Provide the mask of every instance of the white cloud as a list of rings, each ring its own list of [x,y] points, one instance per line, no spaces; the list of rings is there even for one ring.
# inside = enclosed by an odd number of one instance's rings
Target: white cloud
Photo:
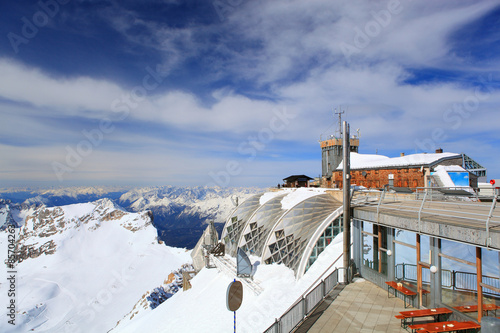
[[[0,61],[0,72],[5,73],[0,78],[0,96],[5,99],[21,103],[30,103],[32,108],[23,108],[24,111],[33,115],[62,117],[75,116],[86,118],[105,118],[116,119],[116,114],[113,106],[118,101],[118,107],[129,111],[126,115],[132,120],[158,122],[185,130],[200,131],[204,133],[215,132],[240,133],[257,131],[268,125],[280,105],[267,101],[254,100],[228,91],[224,92],[214,91],[215,103],[211,106],[203,106],[195,95],[189,92],[175,91],[160,92],[143,90],[149,94],[145,98],[136,94],[135,87],[129,90],[107,81],[82,77],[67,79],[60,79],[54,78],[37,69],[29,68],[5,59]],[[136,87],[142,88],[140,84]]]
[[[42,107],[57,108],[59,112],[67,112],[74,115],[78,112],[85,113],[89,111],[100,111],[109,109],[112,98],[117,98],[122,91],[119,86],[111,82],[103,80],[98,80],[88,77],[66,78],[60,78],[52,77],[47,73],[35,68],[29,68],[18,63],[4,58],[0,60],[0,95],[2,98],[18,102],[24,102],[32,104],[35,107]]]
[[[118,179],[132,179],[140,171],[148,179],[162,179],[166,182],[174,182],[173,175],[185,182],[206,180],[210,171],[224,171],[231,154],[239,163],[247,163],[247,157],[238,152],[238,147],[270,129],[277,112],[283,110],[295,116],[281,130],[273,132],[273,144],[280,140],[288,140],[279,153],[284,157],[294,156],[294,144],[317,148],[318,160],[304,163],[254,160],[238,180],[249,172],[263,180],[266,174],[299,173],[291,164],[310,170],[315,162],[319,171],[319,148],[314,145],[323,131],[332,131],[332,109],[341,105],[347,108],[352,130],[361,129],[361,148],[372,152],[376,149],[411,152],[419,147],[417,143],[427,140],[450,151],[467,152],[483,141],[478,161],[493,166],[499,164],[496,132],[500,117],[497,109],[500,102],[500,93],[493,90],[484,95],[489,83],[482,87],[479,103],[466,108],[467,99],[477,99],[476,82],[429,82],[412,85],[404,83],[411,75],[410,69],[430,68],[469,71],[468,77],[473,77],[477,67],[482,69],[478,74],[488,81],[489,75],[499,73],[495,66],[463,66],[464,61],[454,54],[450,36],[467,24],[486,14],[496,4],[486,1],[477,3],[466,1],[441,3],[401,1],[401,12],[391,16],[390,22],[348,61],[340,48],[341,43],[353,44],[357,28],[363,29],[375,19],[372,13],[386,10],[389,2],[357,1],[342,4],[324,0],[302,1],[247,1],[228,14],[227,20],[207,27],[195,24],[177,29],[142,20],[131,20],[133,12],[119,12],[111,23],[133,43],[162,50],[166,68],[182,70],[182,61],[206,54],[215,61],[204,60],[213,76],[202,78],[208,83],[230,77],[230,82],[241,82],[271,98],[264,100],[246,96],[230,87],[213,91],[211,104],[201,100],[193,91],[152,89],[145,100],[132,107],[127,122],[159,124],[197,139],[176,148],[175,138],[157,138],[121,128],[108,137],[124,146],[146,147],[145,151],[128,150],[121,152],[104,151],[104,147],[97,147],[73,177],[107,179],[114,170],[119,170]],[[0,59],[0,98],[24,104],[18,114],[9,110],[7,120],[10,125],[34,115],[73,119],[115,118],[111,105],[134,91],[111,81],[88,77],[58,78],[40,70],[6,59]],[[47,167],[52,161],[64,159],[65,146],[55,142],[53,147],[39,149],[2,146],[0,153],[8,158],[5,167],[19,177],[33,169],[40,178],[54,173]],[[54,128],[29,120],[23,134],[40,137]],[[135,36],[128,31],[135,24],[145,25],[152,36]],[[269,144],[259,154],[266,157],[278,147]],[[201,157],[203,151],[218,151],[225,156]],[[214,45],[206,41],[217,32],[219,43]],[[462,105],[462,113],[448,111],[455,104]],[[8,106],[0,105],[4,114]],[[13,129],[7,135],[17,135]],[[438,138],[434,131],[442,131]],[[475,135],[471,141],[463,139]]]

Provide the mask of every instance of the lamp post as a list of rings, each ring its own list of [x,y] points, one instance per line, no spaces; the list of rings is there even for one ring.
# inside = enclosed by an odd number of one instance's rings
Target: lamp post
[[[343,257],[343,264],[345,268],[344,282],[349,284],[349,272],[351,253],[350,249],[351,245],[350,218],[350,157],[349,126],[347,122],[343,120],[343,225],[343,242],[344,246]]]

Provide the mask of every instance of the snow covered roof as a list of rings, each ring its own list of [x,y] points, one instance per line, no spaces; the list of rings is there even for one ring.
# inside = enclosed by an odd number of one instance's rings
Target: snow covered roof
[[[350,155],[350,161],[351,169],[366,169],[383,168],[396,167],[417,166],[433,164],[443,159],[457,158],[462,156],[461,154],[451,153],[423,153],[391,158],[386,156],[370,154],[362,154],[351,152]],[[337,168],[337,170],[343,170],[343,162],[341,162]]]
[[[467,172],[467,170],[460,166],[456,165],[451,165],[447,166],[443,165],[440,165],[435,168],[435,171],[438,171],[443,170],[447,172]]]

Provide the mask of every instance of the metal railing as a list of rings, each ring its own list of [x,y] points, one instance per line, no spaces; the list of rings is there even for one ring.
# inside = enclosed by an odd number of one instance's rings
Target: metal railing
[[[264,333],[286,333],[290,332],[302,322],[307,316],[313,312],[316,307],[339,283],[339,271],[344,268],[337,268],[316,286],[306,294],[301,297],[279,318],[269,328],[264,331]]]
[[[346,269],[342,267],[336,268],[323,279],[321,278],[344,256],[341,253],[333,262],[311,285],[302,295],[301,297],[290,306],[280,318],[276,319],[274,324],[264,331],[264,333],[286,333],[290,332],[306,319],[329,293],[339,284],[339,271]],[[348,280],[351,280],[354,272],[354,266],[349,267]]]
[[[441,284],[443,288],[451,289],[461,291],[477,292],[477,275],[474,273],[450,270],[441,270]],[[417,282],[417,266],[414,264],[406,264],[404,263],[396,265],[396,279],[413,282]],[[483,275],[482,278],[482,282],[495,288],[500,289],[500,278]],[[487,291],[490,289],[484,288],[482,293],[494,297],[500,297],[500,293],[493,290]],[[430,283],[430,274],[428,270],[425,270],[422,275],[422,283]]]
[[[418,231],[421,232],[421,223],[423,214],[459,219],[465,219],[485,223],[486,239],[484,243],[487,247],[491,245],[490,233],[490,229],[500,227],[500,216],[496,208],[496,204],[499,198],[498,195],[491,197],[492,202],[491,205],[475,202],[478,196],[474,193],[472,198],[449,195],[442,194],[442,190],[453,190],[458,188],[424,187],[413,188],[414,193],[391,193],[389,188],[385,187],[382,191],[354,191],[352,195],[352,202],[354,207],[359,206],[377,206],[377,223],[379,219],[381,209],[397,211],[417,214],[416,218],[418,222]],[[437,201],[441,204],[437,206],[430,203]]]

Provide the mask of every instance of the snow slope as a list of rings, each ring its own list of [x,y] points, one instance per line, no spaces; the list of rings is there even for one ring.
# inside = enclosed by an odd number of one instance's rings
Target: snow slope
[[[32,330],[43,332],[106,332],[114,327],[118,321],[128,313],[145,292],[160,285],[170,272],[191,260],[188,252],[159,244],[156,238],[157,233],[151,222],[150,213],[128,213],[109,200],[105,199],[91,203],[49,208],[41,206],[26,217],[26,222],[17,235],[19,242],[19,255],[22,261],[15,267],[17,283],[16,290],[16,303],[17,307],[16,326],[9,325],[6,320],[0,321],[0,332],[26,332]],[[6,282],[0,285],[0,304],[8,304]],[[7,247],[5,232],[0,232],[0,247],[4,252]],[[0,275],[6,276],[6,266],[1,264]]]
[[[233,281],[234,277],[213,269],[204,268],[191,281],[192,289],[184,292],[179,292],[152,311],[135,320],[122,321],[111,333],[143,332],[233,332],[233,313],[226,309],[226,293],[228,285]],[[263,332],[295,302],[342,252],[342,234],[339,234],[325,250],[318,259],[303,277],[297,281],[294,276],[293,271],[282,265],[259,265],[254,280],[261,281],[260,285],[264,290],[258,297],[244,285],[243,302],[237,313],[237,332]],[[336,263],[342,266],[342,258]],[[251,257],[253,263],[256,259]]]

